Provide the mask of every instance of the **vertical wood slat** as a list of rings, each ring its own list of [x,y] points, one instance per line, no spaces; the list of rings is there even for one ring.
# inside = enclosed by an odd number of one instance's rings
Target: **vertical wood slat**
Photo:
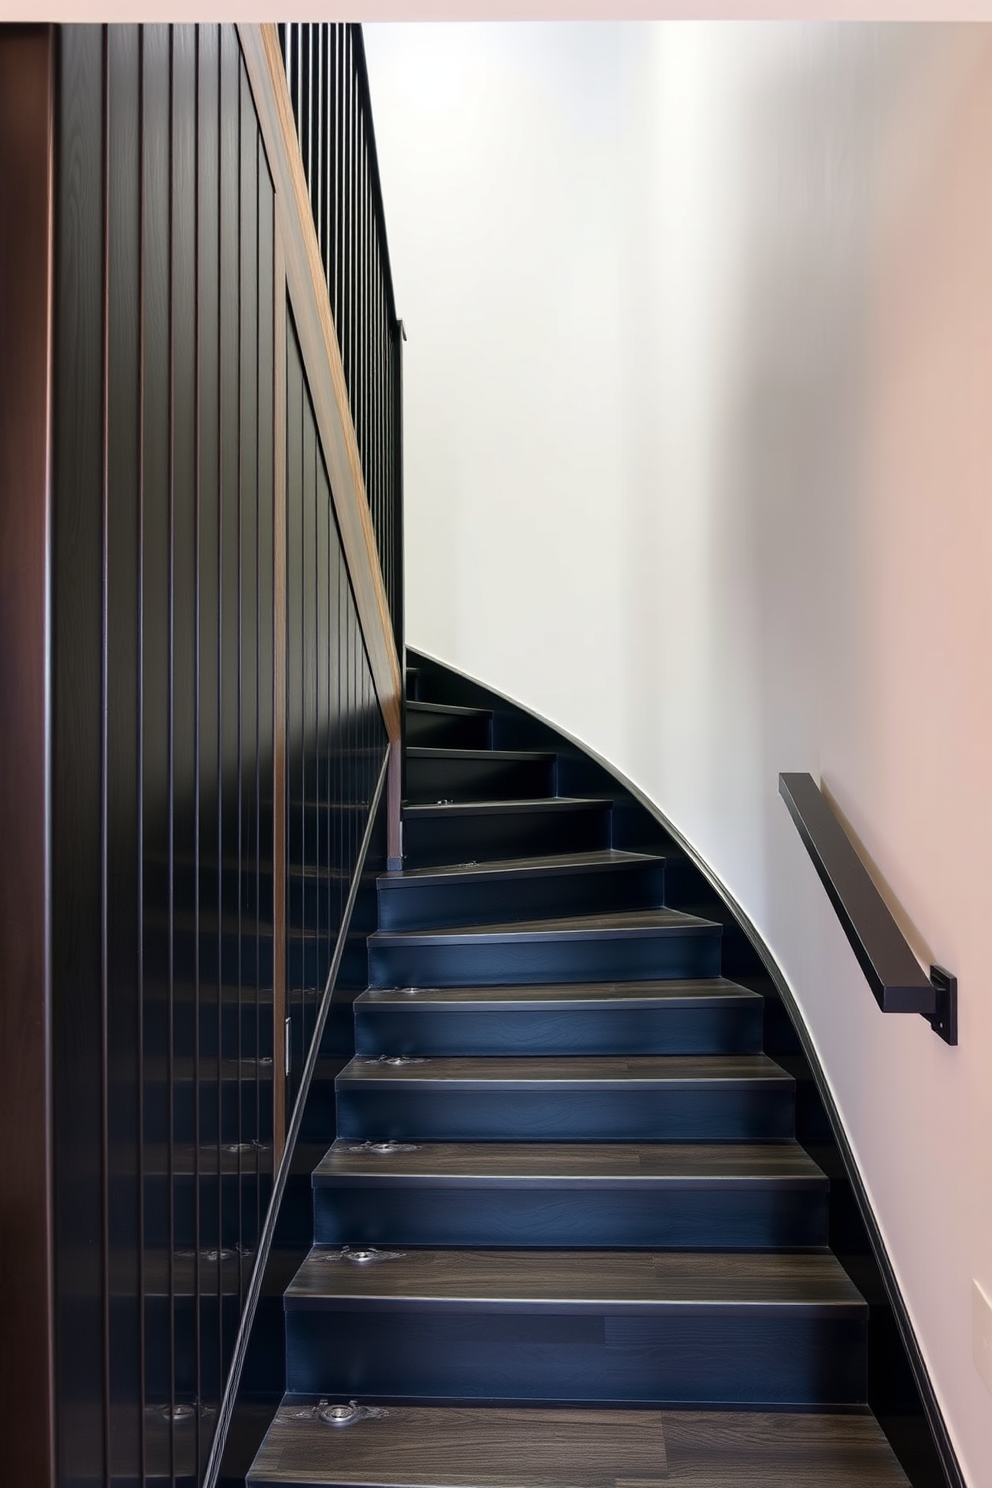
[[[287,1014],[286,955],[287,705],[287,543],[286,520],[287,424],[287,288],[284,255],[278,223],[274,222],[274,284],[273,288],[274,380],[273,467],[274,471],[273,594],[273,932],[274,1163],[281,1162],[286,1133],[286,1062],[285,1019]]]
[[[0,777],[0,827],[6,858],[0,877],[0,987],[0,1046],[16,1050],[0,1085],[0,1130],[18,1135],[0,1149],[0,1275],[18,1280],[5,1288],[0,1317],[0,1438],[4,1443],[5,1473],[25,1488],[54,1488],[56,1470],[52,1341],[51,1089],[48,1038],[51,994],[48,885],[50,720],[46,690],[49,654],[51,344],[53,284],[54,100],[54,37],[50,27],[0,29],[0,283],[19,285],[4,307],[4,352],[0,362],[0,629],[5,639],[5,661],[0,673],[0,717],[4,719],[6,766]]]

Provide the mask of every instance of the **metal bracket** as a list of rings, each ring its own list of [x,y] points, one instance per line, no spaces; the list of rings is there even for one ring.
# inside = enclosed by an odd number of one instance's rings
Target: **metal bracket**
[[[950,1046],[958,1046],[958,986],[956,977],[943,968],[932,965],[930,969],[930,980],[936,992],[935,1010],[932,1015],[925,1015],[933,1030]]]

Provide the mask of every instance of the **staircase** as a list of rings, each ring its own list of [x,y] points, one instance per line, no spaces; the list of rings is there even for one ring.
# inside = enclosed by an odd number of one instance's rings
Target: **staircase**
[[[313,1174],[314,1247],[285,1293],[288,1391],[248,1475],[250,1485],[345,1485],[653,1488],[662,1484],[896,1488],[909,1482],[867,1405],[867,1303],[828,1247],[830,1182],[796,1138],[797,1078],[763,1049],[767,998],[726,974],[724,923],[685,906],[685,868],[658,853],[614,849],[614,797],[560,794],[555,751],[494,748],[491,711],[422,697],[416,671],[409,678],[404,869],[378,881],[379,929],[368,938],[369,987],[354,1003],[356,1056],[338,1076],[326,1127],[338,1136]]]

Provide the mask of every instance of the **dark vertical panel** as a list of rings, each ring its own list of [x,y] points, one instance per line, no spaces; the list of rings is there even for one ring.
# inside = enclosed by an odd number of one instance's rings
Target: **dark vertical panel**
[[[258,482],[258,709],[256,801],[258,814],[255,838],[259,845],[258,876],[259,923],[271,927],[274,940],[277,934],[274,895],[274,845],[263,827],[275,796],[274,761],[274,633],[275,611],[274,586],[275,463],[277,442],[275,437],[276,399],[274,312],[276,293],[273,190],[264,160],[260,158],[258,177],[258,413],[257,436]],[[260,979],[259,1000],[256,1010],[256,1048],[273,1059],[273,1103],[277,1097],[281,1044],[275,1044],[273,1020],[276,948],[273,944],[273,967],[270,977]],[[264,1173],[271,1172],[273,1157],[273,1134],[271,1130],[258,1161]],[[256,1233],[260,1233],[268,1187],[260,1181],[256,1202]],[[279,405],[279,416],[284,419],[284,407]],[[270,1126],[275,1116],[270,1106]]]
[[[302,637],[304,733],[303,799],[304,867],[312,875],[318,861],[317,844],[319,809],[317,790],[317,722],[316,670],[317,580],[316,551],[317,512],[317,470],[316,431],[308,396],[304,400],[303,439],[303,505]],[[312,969],[316,956],[316,927],[308,901],[303,918],[301,952],[306,969],[301,974],[300,983],[302,991],[300,1006],[301,1067],[306,1046],[314,981]]]
[[[240,362],[240,148],[241,60],[234,28],[225,25],[220,33],[220,245],[219,262],[220,614],[221,813],[217,870],[221,882],[225,871],[239,874],[240,795],[240,645],[239,618],[241,415]],[[237,1027],[224,1046],[217,1080],[218,1139],[222,1147],[234,1147],[238,1181],[232,1193],[223,1187],[220,1245],[237,1238],[238,1196],[246,1159],[245,1145],[254,1134],[245,1132],[243,1098],[225,1103],[225,1082],[241,1075],[236,1051],[243,1011],[241,986],[244,948],[239,938],[237,917],[222,911],[219,951],[222,988],[230,989]],[[230,1331],[237,1315],[225,1302],[232,1289],[232,1270],[218,1257],[214,1271],[219,1317],[215,1374],[204,1383],[211,1402],[217,1402],[233,1338]]]
[[[200,1160],[195,1140],[203,1066],[196,1034],[200,986],[200,934],[198,880],[195,876],[198,834],[197,641],[197,324],[196,279],[197,108],[196,35],[193,27],[176,27],[172,33],[171,315],[171,747],[174,940],[175,944],[171,1046],[175,1079],[172,1247],[179,1264],[173,1264],[173,1309],[179,1323],[176,1329],[175,1391],[187,1411],[192,1406],[196,1414],[174,1422],[174,1462],[177,1475],[195,1470],[202,1421],[196,1403],[202,1399],[201,1358],[204,1315],[196,1227],[191,1221],[198,1207],[194,1193],[200,1186]]]
[[[287,334],[286,467],[286,612],[287,770],[288,809],[287,860],[289,877],[298,884],[304,859],[301,804],[304,792],[303,665],[302,577],[303,573],[303,395],[302,370],[295,334],[290,327]],[[297,1001],[299,990],[296,963],[287,956],[287,1015],[290,1019],[290,1091],[294,1090],[300,1062]]]
[[[145,1112],[147,1141],[160,1145],[162,1182],[157,1225],[145,1231],[145,1371],[149,1407],[167,1422],[175,1415],[175,1316],[172,1304],[174,1229],[172,1170],[175,1086],[171,1034],[174,987],[171,800],[171,436],[170,432],[171,282],[170,230],[171,222],[171,38],[166,26],[144,28],[142,91],[142,423],[141,430],[142,542],[141,565],[142,647],[141,817],[145,988],[149,1007]],[[171,1470],[171,1430],[166,1449]]]
[[[102,909],[100,875],[102,824],[101,776],[102,620],[103,541],[102,534],[103,67],[101,30],[92,26],[64,31],[61,44],[54,471],[54,666],[52,785],[52,981],[57,1319],[56,1386],[60,1403],[57,1448],[61,1480],[68,1482],[105,1472],[102,1397],[105,1314],[101,1198],[102,1156],[101,939]],[[79,873],[79,862],[90,863],[89,873]]]
[[[6,1062],[0,1093],[0,1129],[8,1136],[0,1148],[0,1277],[16,1277],[16,1285],[6,1285],[0,1314],[0,1431],[8,1480],[38,1488],[55,1488],[52,1367],[51,1096],[49,1057],[50,977],[48,916],[50,736],[48,708],[50,544],[50,370],[52,290],[51,192],[54,161],[53,34],[49,28],[0,28],[0,284],[19,286],[3,304],[3,353],[0,357],[0,633],[4,638],[4,658],[0,673],[0,711],[4,732],[4,768],[0,775],[0,839],[5,847],[0,883],[0,1047],[17,1054]]]
[[[240,73],[241,90],[240,427],[240,678],[240,892],[238,908],[241,939],[245,948],[242,982],[243,1011],[238,1046],[243,1078],[251,1081],[252,1122],[244,1137],[253,1143],[252,1173],[239,1191],[238,1243],[247,1254],[257,1243],[256,1214],[258,1143],[271,1132],[262,1128],[264,1055],[255,1038],[260,980],[271,954],[271,926],[260,926],[258,898],[258,714],[259,692],[258,665],[259,619],[258,517],[259,483],[257,431],[259,415],[258,312],[258,128],[243,65]]]
[[[110,1064],[113,1074],[109,1105],[110,1245],[116,1258],[112,1399],[113,1420],[130,1428],[112,1433],[112,1468],[114,1475],[140,1475],[143,1427],[141,1292],[142,1201],[142,1069],[141,948],[138,886],[141,880],[137,825],[140,807],[136,721],[139,709],[140,659],[138,641],[140,540],[135,484],[140,435],[139,366],[140,138],[140,42],[138,28],[123,25],[108,31],[108,270],[106,550],[107,680],[106,684],[107,898],[113,919],[107,950],[107,987]]]
[[[225,1017],[222,970],[218,950],[221,928],[221,899],[219,891],[221,772],[220,421],[220,196],[220,33],[213,27],[198,27],[197,114],[197,546],[197,683],[198,807],[196,886],[198,910],[198,992],[194,1033],[200,1066],[194,1139],[198,1172],[214,1168],[221,1139],[217,1062],[224,1051]],[[193,1220],[195,1251],[223,1245],[223,1183],[198,1182]],[[197,1368],[201,1401],[216,1400],[218,1343],[214,1309],[214,1327],[201,1327]],[[200,1266],[201,1316],[217,1293],[219,1267],[208,1262]]]

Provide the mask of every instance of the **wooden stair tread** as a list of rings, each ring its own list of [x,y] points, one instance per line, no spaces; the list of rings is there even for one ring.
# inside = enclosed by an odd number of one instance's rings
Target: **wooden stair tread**
[[[440,1004],[481,1008],[489,1005],[524,1004],[538,1008],[566,1003],[617,1008],[656,1003],[666,1006],[689,1006],[702,1003],[708,1006],[736,1006],[763,1002],[761,995],[725,978],[679,979],[633,982],[601,982],[527,985],[395,988],[369,988],[356,998],[356,1006],[394,1006],[412,1009]]]
[[[429,759],[436,760],[477,760],[491,762],[535,762],[552,763],[557,757],[554,752],[542,751],[458,748],[438,746],[407,746],[405,753],[408,761]]]
[[[338,1082],[350,1085],[391,1083],[440,1084],[449,1088],[501,1084],[507,1088],[524,1088],[536,1082],[588,1087],[629,1086],[634,1084],[739,1085],[759,1081],[794,1083],[792,1077],[765,1054],[729,1054],[725,1055],[668,1055],[633,1057],[609,1056],[516,1056],[429,1058],[395,1065],[376,1059],[353,1058],[337,1076]]]
[[[409,1150],[378,1151],[354,1140],[338,1139],[313,1170],[314,1187],[341,1187],[350,1184],[449,1184],[455,1186],[493,1186],[532,1183],[548,1189],[573,1187],[738,1188],[742,1186],[825,1189],[829,1180],[796,1142],[752,1144],[710,1143],[446,1143],[404,1144]]]
[[[411,1407],[390,1405],[386,1416],[339,1429],[328,1427],[305,1402],[285,1401],[252,1467],[248,1483],[353,1485],[357,1488],[497,1488],[615,1488],[622,1483],[647,1487],[665,1478],[664,1438],[659,1411],[630,1411]]]
[[[845,1413],[613,1410],[527,1408],[388,1406],[386,1416],[337,1430],[319,1420],[311,1402],[285,1399],[251,1469],[249,1484],[320,1488],[552,1488],[718,1488],[906,1488],[908,1481],[874,1419],[866,1414]]]
[[[403,803],[402,816],[404,820],[495,814],[506,815],[540,812],[564,813],[610,809],[613,801],[608,798],[554,796],[498,799],[485,798],[480,800],[419,803]]]
[[[679,935],[712,934],[722,929],[717,923],[668,908],[657,908],[648,910],[622,911],[605,914],[479,925],[376,932],[368,938],[370,946],[410,944],[414,945],[471,943],[489,939],[521,943],[564,939],[606,939]]]
[[[394,1308],[459,1307],[470,1309],[513,1308],[539,1312],[577,1309],[658,1314],[666,1311],[774,1308],[810,1316],[839,1312],[862,1315],[867,1304],[830,1252],[799,1253],[670,1251],[440,1250],[383,1250],[389,1258],[363,1264],[349,1259],[345,1250],[314,1246],[286,1292],[287,1309],[377,1302]]]
[[[657,866],[665,862],[664,856],[609,849],[592,851],[497,860],[486,860],[388,872],[379,876],[378,885],[391,888],[411,883],[422,885],[434,883],[447,884],[463,879],[476,882],[498,879],[577,873],[604,868],[618,869]]]
[[[492,710],[480,708],[467,707],[451,704],[440,704],[424,702],[416,699],[407,699],[406,704],[407,711],[432,716],[449,716],[461,718],[492,719]]]

